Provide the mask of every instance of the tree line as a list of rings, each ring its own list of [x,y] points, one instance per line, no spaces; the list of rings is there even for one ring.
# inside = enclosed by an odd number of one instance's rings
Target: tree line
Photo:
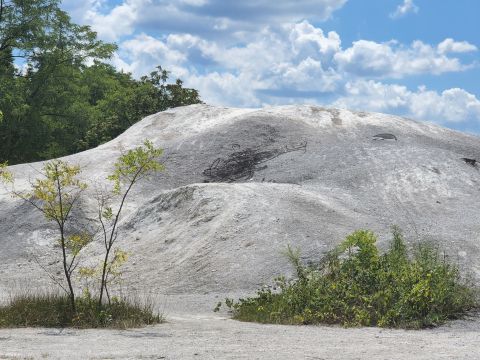
[[[10,164],[29,162],[59,157],[92,148],[117,136],[130,126],[147,115],[173,107],[200,103],[199,92],[194,89],[184,88],[181,79],[169,84],[169,72],[160,66],[149,74],[138,79],[133,78],[131,74],[119,71],[107,62],[117,49],[117,45],[99,40],[96,33],[87,26],[74,24],[67,13],[59,8],[60,0],[0,0],[0,163],[6,161]]]

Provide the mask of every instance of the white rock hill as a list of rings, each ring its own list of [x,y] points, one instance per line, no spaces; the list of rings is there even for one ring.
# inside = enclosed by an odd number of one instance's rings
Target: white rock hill
[[[306,106],[286,106],[261,109],[236,109],[195,105],[170,110],[144,118],[117,138],[97,148],[63,158],[69,162],[81,165],[86,180],[107,184],[106,176],[121,151],[138,146],[146,138],[165,149],[163,160],[167,170],[147,182],[140,184],[131,195],[123,217],[119,245],[132,253],[123,278],[131,288],[173,293],[222,292],[254,289],[278,275],[290,271],[290,266],[281,253],[288,244],[301,248],[305,260],[315,260],[356,229],[367,228],[376,232],[382,245],[389,239],[390,227],[394,224],[401,226],[411,246],[420,239],[433,241],[446,251],[446,255],[469,270],[478,279],[480,275],[480,169],[478,164],[462,158],[480,160],[480,138],[440,127],[390,115]],[[58,249],[53,246],[54,228],[27,204],[13,198],[0,189],[0,291],[25,278],[35,284],[44,284],[47,278],[30,255],[35,252],[38,261],[51,269],[57,269]],[[13,166],[18,188],[26,188],[29,179],[37,178],[42,162]],[[91,216],[96,208],[87,193],[81,218]],[[396,138],[384,139],[377,134],[392,134]],[[93,246],[87,252],[95,255],[99,249]]]

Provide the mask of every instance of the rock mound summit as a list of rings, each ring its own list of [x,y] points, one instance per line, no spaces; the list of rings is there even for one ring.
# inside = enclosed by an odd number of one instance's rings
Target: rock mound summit
[[[223,292],[254,289],[291,269],[282,252],[288,244],[300,248],[306,261],[317,259],[354,230],[368,228],[378,233],[380,244],[386,244],[393,223],[401,227],[410,245],[420,240],[433,241],[446,251],[445,255],[466,268],[478,279],[480,275],[480,167],[480,138],[429,124],[389,115],[309,106],[286,106],[261,109],[238,109],[193,105],[159,113],[143,119],[117,138],[96,148],[64,158],[68,162],[81,165],[84,179],[107,185],[106,175],[121,152],[139,145],[146,139],[163,148],[166,171],[139,185],[131,195],[122,221],[119,245],[131,253],[124,277],[130,287],[169,293]],[[27,204],[13,198],[2,189],[0,193],[0,290],[25,277],[40,285],[46,279],[36,262],[56,267],[58,248],[54,247],[55,229]],[[27,188],[29,180],[36,178],[42,163],[12,166],[18,189]],[[87,191],[79,219],[93,216],[95,203]],[[89,256],[99,253],[94,246],[87,250]]]

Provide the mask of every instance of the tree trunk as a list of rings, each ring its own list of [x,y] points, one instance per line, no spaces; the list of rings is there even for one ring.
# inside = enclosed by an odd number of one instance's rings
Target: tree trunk
[[[106,287],[106,270],[108,263],[109,253],[111,249],[111,247],[109,247],[106,249],[105,258],[103,262],[103,266],[101,280],[101,285],[100,290],[99,301],[98,306],[101,307],[102,303],[104,290]]]
[[[72,312],[76,315],[75,295],[71,280],[71,275],[68,268],[67,263],[67,258],[65,246],[65,245],[64,231],[62,227],[60,230],[61,236],[61,241],[63,260],[63,264],[64,272],[67,282],[70,294],[69,295],[71,306]]]

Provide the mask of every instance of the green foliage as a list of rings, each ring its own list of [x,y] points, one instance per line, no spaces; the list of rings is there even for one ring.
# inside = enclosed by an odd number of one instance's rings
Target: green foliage
[[[43,212],[47,220],[54,221],[58,223],[65,223],[69,218],[71,211],[81,192],[87,188],[86,183],[81,182],[77,177],[80,172],[80,167],[71,165],[61,160],[53,160],[44,164],[43,173],[43,177],[35,180],[31,193],[19,194],[22,198],[29,199],[38,208]]]
[[[17,192],[14,187],[13,178],[7,169],[7,163],[0,164],[0,180],[12,186],[12,194],[32,205],[44,215],[47,220],[55,222],[59,231],[58,245],[62,252],[63,264],[63,270],[68,288],[57,282],[67,293],[72,314],[81,315],[81,309],[76,309],[79,305],[84,306],[84,299],[79,303],[75,295],[73,284],[73,275],[78,266],[78,257],[83,249],[94,240],[93,235],[85,231],[73,232],[67,228],[68,223],[72,216],[72,212],[79,199],[81,194],[87,187],[86,183],[80,181],[77,177],[80,173],[80,167],[71,165],[61,160],[53,160],[44,164],[41,178],[36,179],[32,184],[32,190],[28,192]],[[137,182],[159,171],[164,170],[164,166],[157,161],[163,153],[162,149],[154,147],[150,141],[145,140],[143,145],[130,150],[125,153],[115,162],[113,173],[108,177],[113,183],[113,195],[119,197],[119,205],[115,212],[110,203],[112,196],[103,192],[97,192],[98,210],[98,219],[105,250],[105,254],[101,262],[96,267],[79,267],[79,276],[85,280],[99,280],[99,297],[95,300],[99,309],[103,309],[103,294],[106,293],[110,310],[118,306],[108,292],[108,286],[119,279],[122,273],[121,268],[128,258],[128,254],[120,248],[114,248],[118,235],[117,226],[128,194]]]
[[[54,20],[51,15],[60,9],[58,7],[60,0],[32,0],[28,1],[10,0],[0,0],[0,61],[9,56],[7,50],[17,49],[22,50],[22,56],[31,56],[35,49],[36,44],[40,41],[45,39],[46,35],[46,29],[50,28],[54,25]]]
[[[91,242],[94,240],[92,234],[85,232],[82,233],[78,233],[69,235],[65,237],[65,247],[72,256],[78,256],[81,250]],[[62,246],[61,242],[59,242],[59,245]]]
[[[159,148],[155,148],[151,142],[146,139],[143,147],[138,147],[129,151],[122,155],[114,165],[114,172],[107,178],[113,182],[114,186],[113,192],[119,194],[121,190],[121,184],[123,183],[129,186],[141,179],[155,172],[164,170],[164,166],[156,160],[162,155],[163,150]],[[106,209],[107,213],[110,209]]]
[[[13,179],[13,174],[7,169],[8,163],[6,162],[2,163],[0,163],[0,181],[4,182],[5,183],[12,183]]]
[[[111,303],[111,299],[108,290],[110,285],[120,283],[122,274],[122,266],[127,262],[129,255],[126,251],[118,248],[113,249],[113,256],[109,256],[112,250],[107,247],[106,252],[108,249],[108,256],[107,256],[95,266],[88,266],[80,267],[78,273],[80,278],[84,280],[86,285],[84,289],[90,291],[90,285],[92,281],[97,282],[102,286],[102,276],[103,278],[103,290],[98,293],[103,293],[104,290],[107,294],[108,302]]]
[[[158,161],[163,153],[162,148],[155,148],[150,141],[145,140],[143,145],[130,150],[120,156],[114,165],[113,173],[107,178],[113,182],[113,194],[120,197],[120,204],[115,212],[110,204],[111,197],[102,192],[97,192],[98,214],[98,220],[101,226],[105,251],[105,255],[102,261],[98,266],[91,268],[85,268],[81,269],[81,276],[86,279],[90,278],[100,277],[99,305],[102,305],[104,291],[110,304],[110,297],[108,289],[109,284],[121,277],[121,266],[127,261],[128,255],[125,251],[114,247],[118,234],[117,226],[126,200],[129,193],[135,184],[139,181],[159,171],[164,170],[164,165]],[[110,257],[113,250],[113,258]]]
[[[114,44],[107,44],[97,40],[96,35],[89,27],[72,24],[67,13],[59,9],[59,0],[20,1],[0,1],[0,105],[4,119],[0,126],[0,147],[1,161],[8,160],[12,163],[42,159],[65,154],[65,148],[71,147],[85,122],[84,113],[75,98],[82,99],[82,91],[78,80],[88,60],[95,59],[101,60],[108,59],[116,48]],[[14,58],[20,58],[24,69],[21,73],[14,68]]]
[[[87,184],[81,181],[77,177],[80,173],[80,167],[71,165],[61,160],[53,160],[44,164],[42,176],[34,181],[30,192],[16,192],[13,186],[13,177],[7,169],[7,163],[0,164],[0,180],[12,185],[12,194],[32,205],[44,215],[47,220],[55,222],[59,232],[58,245],[62,252],[63,262],[63,269],[68,289],[59,284],[69,294],[71,309],[75,312],[76,301],[73,283],[73,274],[78,265],[78,256],[83,248],[93,241],[93,236],[85,231],[77,232],[67,231],[68,222],[71,218],[72,210],[77,203],[82,192],[87,188]],[[163,153],[162,149],[154,147],[150,141],[145,140],[143,145],[130,150],[125,153],[115,162],[113,173],[107,178],[113,182],[113,194],[120,197],[118,208],[114,211],[110,203],[113,197],[101,192],[97,192],[98,210],[98,218],[105,250],[105,256],[98,266],[90,267],[80,267],[79,274],[82,279],[99,279],[99,293],[98,304],[99,308],[103,306],[102,300],[104,292],[108,295],[108,304],[112,305],[108,285],[120,278],[122,265],[127,261],[128,255],[124,250],[114,247],[118,234],[117,226],[127,197],[133,186],[139,181],[159,171],[164,170],[164,166],[157,161]]]
[[[6,306],[0,306],[0,327],[65,327],[88,328],[115,328],[122,329],[162,323],[163,319],[159,314],[154,312],[152,303],[142,303],[138,300],[114,298],[111,303],[98,306],[98,299],[93,298],[86,291],[83,296],[76,299],[76,312],[72,311],[69,297],[53,294],[29,295],[14,296]]]
[[[57,227],[59,237],[57,241],[62,254],[63,273],[68,287],[58,284],[68,293],[72,310],[74,313],[76,304],[74,288],[72,282],[72,275],[77,266],[77,257],[82,249],[90,243],[94,238],[86,232],[67,234],[67,226],[71,216],[72,210],[79,199],[80,195],[87,187],[86,183],[81,181],[77,178],[81,169],[77,166],[73,166],[61,160],[53,160],[44,164],[41,178],[37,178],[32,185],[32,190],[29,192],[19,192],[14,189],[13,177],[5,168],[6,164],[0,167],[0,171],[3,181],[12,185],[12,194],[30,204],[44,215],[45,219],[55,223]]]
[[[0,129],[0,163],[7,160],[12,164],[55,158],[91,148],[110,140],[147,115],[176,106],[200,103],[197,90],[184,88],[180,79],[174,84],[167,84],[168,72],[160,67],[155,71],[139,80],[132,79],[131,74],[120,72],[110,65],[104,63],[116,51],[116,45],[99,41],[90,27],[73,24],[67,13],[59,9],[59,0],[0,0],[0,108],[1,112]],[[13,62],[17,57],[22,64],[23,71],[16,70]]]
[[[301,264],[299,254],[289,248],[287,253],[297,272],[297,278],[289,281],[283,277],[277,279],[274,287],[266,287],[258,291],[256,297],[241,299],[237,302],[227,299],[226,305],[232,310],[235,318],[240,320],[267,323],[302,324],[322,323],[349,326],[369,326],[419,328],[439,325],[449,319],[459,318],[477,306],[477,294],[473,287],[467,285],[461,278],[457,267],[449,263],[440,254],[437,248],[429,244],[419,244],[410,258],[402,237],[398,229],[394,227],[392,244],[386,254],[380,255],[376,243],[376,238],[372,232],[363,230],[355,232],[316,265],[306,266]]]

